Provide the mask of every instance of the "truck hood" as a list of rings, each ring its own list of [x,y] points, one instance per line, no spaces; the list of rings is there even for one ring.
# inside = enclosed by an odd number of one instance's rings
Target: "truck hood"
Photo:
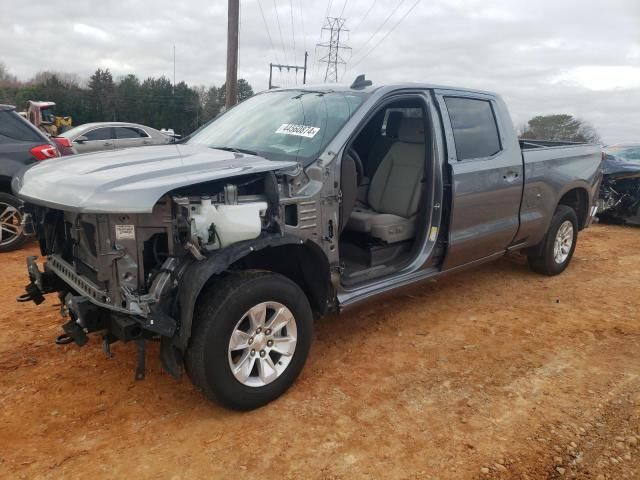
[[[202,145],[162,145],[86,154],[43,161],[24,171],[14,178],[12,185],[14,192],[24,201],[60,209],[89,213],[150,213],[154,205],[163,195],[177,188],[235,176],[295,167],[296,161],[271,161],[262,157],[219,150]]]

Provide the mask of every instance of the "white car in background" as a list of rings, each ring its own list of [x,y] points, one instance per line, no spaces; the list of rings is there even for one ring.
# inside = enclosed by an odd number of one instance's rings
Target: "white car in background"
[[[56,137],[58,140],[66,139],[67,145],[63,146],[71,150],[67,153],[85,153],[126,148],[174,143],[175,138],[150,127],[132,123],[116,122],[101,122],[97,123],[88,123],[73,128]]]

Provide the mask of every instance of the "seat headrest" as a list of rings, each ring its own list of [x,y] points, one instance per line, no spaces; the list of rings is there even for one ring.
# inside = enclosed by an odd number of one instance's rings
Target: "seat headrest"
[[[398,140],[407,143],[424,143],[424,122],[423,118],[413,118],[405,117],[401,119],[398,132]]]
[[[400,127],[400,123],[403,117],[403,113],[399,111],[393,111],[388,114],[385,132],[386,136],[392,138],[398,138],[398,131]]]

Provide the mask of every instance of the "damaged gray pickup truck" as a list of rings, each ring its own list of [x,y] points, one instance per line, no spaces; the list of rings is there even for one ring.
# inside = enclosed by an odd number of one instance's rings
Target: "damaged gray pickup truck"
[[[531,269],[550,276],[565,270],[575,249],[578,231],[590,225],[600,178],[601,151],[598,146],[519,141],[503,100],[492,93],[422,84],[375,86],[361,76],[350,86],[329,85],[275,90],[258,94],[224,113],[180,144],[83,155],[39,163],[14,179],[13,189],[25,203],[25,229],[37,235],[46,262],[41,268],[33,257],[28,259],[29,285],[20,300],[42,302],[46,293],[58,292],[66,322],[60,340],[86,344],[89,332],[100,333],[106,351],[115,340],[139,342],[139,374],[143,376],[145,340],[159,340],[163,366],[176,377],[184,368],[191,379],[210,398],[236,409],[253,409],[274,400],[292,384],[302,369],[312,342],[313,316],[340,310],[384,293],[519,251],[527,255]]]

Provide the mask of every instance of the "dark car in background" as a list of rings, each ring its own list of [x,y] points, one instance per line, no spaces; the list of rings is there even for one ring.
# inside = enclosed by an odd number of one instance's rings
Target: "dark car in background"
[[[115,122],[99,122],[84,124],[73,128],[56,137],[56,143],[62,142],[63,154],[78,153],[86,153],[98,151],[106,151],[125,148],[159,145],[174,143],[174,137],[165,134],[153,128],[133,123]]]
[[[0,252],[13,250],[20,247],[25,241],[22,229],[22,202],[13,195],[10,187],[12,177],[27,166],[40,161],[61,156],[59,152],[51,140],[16,112],[15,107],[7,105],[0,105]]]
[[[609,146],[604,149],[604,157],[602,165],[603,177],[598,204],[598,218],[604,222],[640,225],[640,143],[629,143]]]

